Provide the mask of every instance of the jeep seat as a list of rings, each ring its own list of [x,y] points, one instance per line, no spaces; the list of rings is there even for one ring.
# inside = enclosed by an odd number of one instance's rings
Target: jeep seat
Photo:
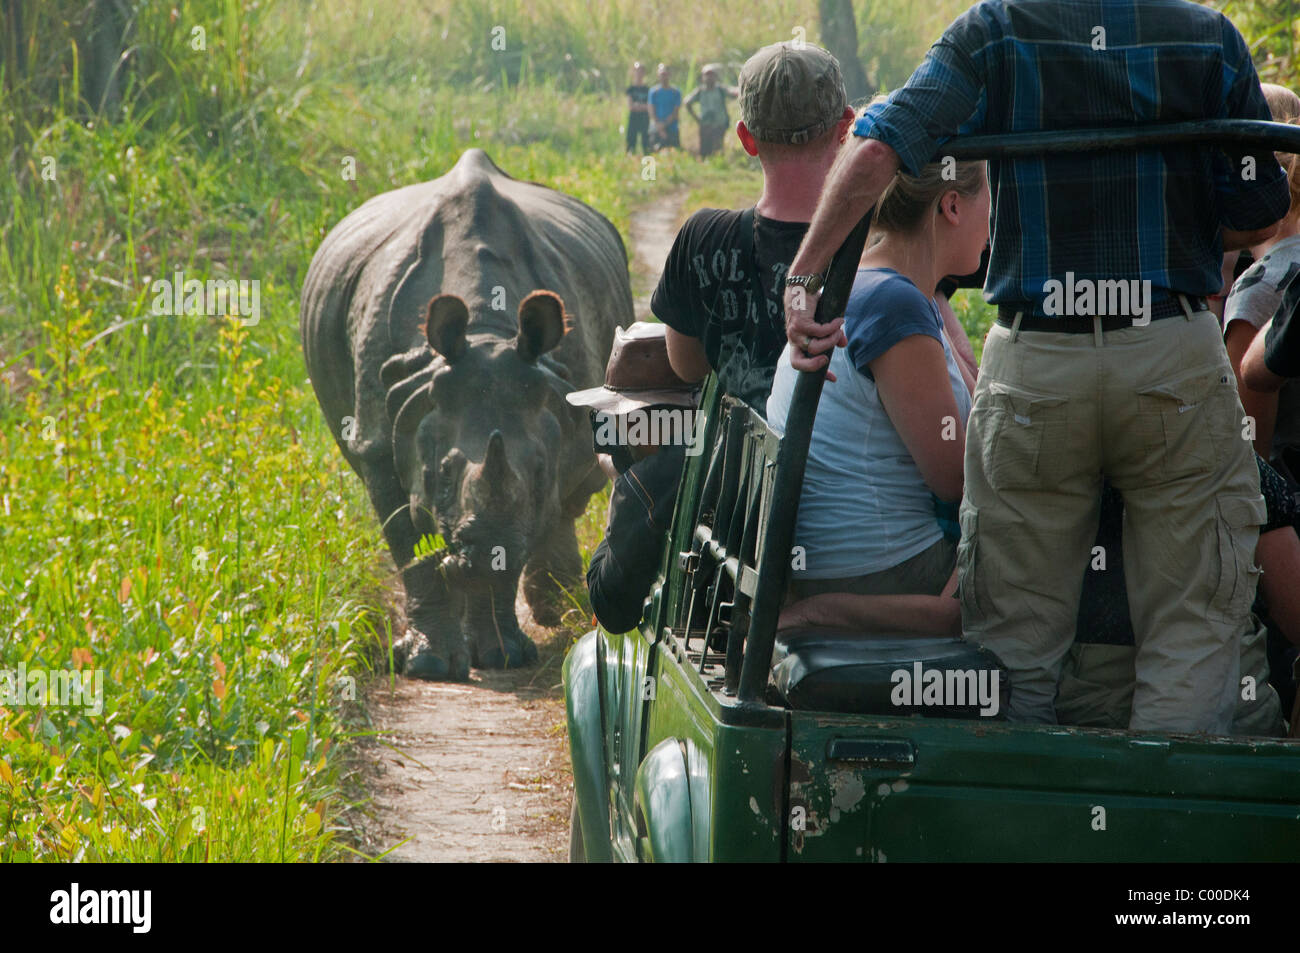
[[[883,715],[917,714],[930,717],[1003,719],[1010,688],[1005,668],[992,652],[959,638],[870,633],[831,628],[795,628],[777,632],[769,690],[779,695],[779,702],[797,710]],[[981,704],[978,692],[982,683],[986,701],[996,685],[997,712],[981,715]],[[941,673],[943,694],[935,690],[931,670]],[[931,684],[930,700],[917,705],[927,683]],[[920,663],[921,685],[913,688],[916,663]],[[904,700],[901,705],[894,702],[895,694]]]

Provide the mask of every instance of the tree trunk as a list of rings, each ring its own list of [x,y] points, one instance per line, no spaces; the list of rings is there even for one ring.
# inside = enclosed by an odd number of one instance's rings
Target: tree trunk
[[[116,112],[121,100],[122,76],[119,61],[125,49],[126,14],[118,0],[93,0],[88,23],[78,43],[82,63],[83,95],[90,108],[97,113],[111,115]]]
[[[9,90],[13,90],[21,80],[26,78],[26,36],[24,30],[22,0],[4,0],[4,41],[0,49],[0,65],[4,66],[6,86]]]
[[[875,89],[868,79],[858,55],[858,39],[855,16],[851,0],[819,0],[820,26],[822,42],[825,47],[838,61],[850,102],[864,100],[872,95]]]

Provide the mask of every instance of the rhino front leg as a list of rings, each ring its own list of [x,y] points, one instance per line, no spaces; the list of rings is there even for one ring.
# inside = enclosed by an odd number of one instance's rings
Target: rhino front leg
[[[530,664],[538,658],[536,646],[521,629],[516,618],[514,601],[518,580],[517,574],[507,580],[480,582],[464,587],[464,611],[462,622],[466,639],[472,647],[472,660],[474,665],[481,668],[514,668]]]
[[[394,665],[405,676],[429,680],[467,680],[469,667],[469,653],[459,621],[463,611],[463,601],[432,561],[410,566],[419,536],[410,516],[407,497],[391,467],[362,463],[363,477],[369,496],[382,525],[384,535],[396,564],[402,568],[407,629],[393,644]]]
[[[573,596],[582,584],[582,561],[577,541],[574,523],[563,519],[541,543],[523,572],[524,596],[536,621],[541,625],[550,627],[559,625],[564,610],[572,604],[566,592]]]

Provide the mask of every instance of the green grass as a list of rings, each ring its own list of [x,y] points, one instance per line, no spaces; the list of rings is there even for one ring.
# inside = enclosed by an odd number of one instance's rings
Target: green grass
[[[47,0],[27,8],[26,69],[2,63],[0,207],[9,211],[0,221],[0,669],[101,671],[104,709],[98,714],[49,706],[0,706],[0,860],[337,860],[353,849],[342,815],[359,794],[347,758],[358,698],[388,621],[382,607],[391,580],[379,530],[360,485],[333,445],[307,381],[297,338],[298,288],[325,232],[369,195],[443,174],[466,147],[483,146],[506,171],[571,193],[604,213],[626,234],[631,210],[670,189],[688,189],[687,206],[743,207],[757,196],[761,177],[733,141],[723,157],[660,156],[653,179],[621,151],[622,91],[630,59],[669,60],[685,87],[701,62],[723,60],[732,79],[747,53],[804,25],[815,40],[815,5],[663,3],[544,0],[528,5],[480,0],[372,5],[332,0],[185,0],[139,13],[120,114],[96,118],[77,100],[82,68],[71,33],[84,4]],[[150,280],[180,270],[191,277],[260,280],[262,321],[248,328],[223,317],[152,315]],[[882,0],[859,4],[864,51],[889,82],[965,0],[925,8]],[[587,555],[603,533],[607,497],[599,494],[578,526]],[[953,303],[979,347],[989,311],[969,292]],[[505,50],[490,46],[496,26],[505,28]],[[193,49],[194,27],[203,27],[206,49]]]
[[[972,344],[976,359],[982,359],[982,349],[985,338],[996,317],[996,307],[986,302],[979,289],[963,289],[955,293],[951,300],[954,313],[962,324]]]
[[[351,844],[339,818],[355,796],[345,756],[357,691],[377,655],[388,560],[362,488],[332,444],[306,378],[297,338],[297,293],[313,252],[328,229],[370,194],[443,174],[466,147],[484,146],[507,172],[570,192],[605,213],[625,233],[631,208],[700,178],[726,179],[725,166],[704,173],[690,156],[663,157],[648,181],[638,159],[622,156],[620,99],[539,76],[511,89],[450,89],[428,73],[427,52],[416,48],[371,60],[350,50],[356,30],[343,3],[262,7],[210,2],[183,4],[177,22],[140,21],[141,57],[155,72],[129,83],[116,121],[88,119],[75,102],[75,66],[18,113],[24,89],[7,100],[0,152],[14,157],[16,175],[0,177],[0,204],[7,208],[0,258],[0,669],[100,671],[104,679],[103,712],[27,705],[0,708],[0,859],[327,860],[346,856]],[[194,277],[260,280],[262,321],[248,328],[221,317],[153,315],[151,279],[180,270]],[[384,19],[378,36],[416,35],[429,27],[414,4]],[[603,533],[606,498],[599,496],[578,529],[588,553]],[[207,23],[208,51],[190,51],[186,23]]]

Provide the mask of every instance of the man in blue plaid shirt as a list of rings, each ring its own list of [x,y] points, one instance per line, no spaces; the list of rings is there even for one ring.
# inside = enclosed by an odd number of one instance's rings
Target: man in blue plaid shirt
[[[992,246],[986,295],[1000,310],[987,340],[968,428],[958,562],[964,631],[999,655],[1011,671],[1010,719],[1051,723],[1060,667],[1073,635],[1083,568],[1107,558],[1093,550],[1103,474],[1123,493],[1127,511],[1123,548],[1139,655],[1131,729],[1227,733],[1239,689],[1238,648],[1258,576],[1252,553],[1265,512],[1244,417],[1215,319],[1203,297],[1219,291],[1221,254],[1268,238],[1290,207],[1286,178],[1269,151],[1229,154],[1207,146],[1059,155],[990,163]],[[1028,132],[1225,118],[1270,118],[1246,44],[1231,22],[1212,9],[1177,0],[984,0],[952,23],[905,86],[858,121],[827,181],[817,213],[786,281],[787,330],[800,370],[824,367],[829,349],[845,343],[841,318],[824,326],[814,322],[817,280],[848,233],[899,170],[912,174],[942,155],[942,143],[956,134]]]

